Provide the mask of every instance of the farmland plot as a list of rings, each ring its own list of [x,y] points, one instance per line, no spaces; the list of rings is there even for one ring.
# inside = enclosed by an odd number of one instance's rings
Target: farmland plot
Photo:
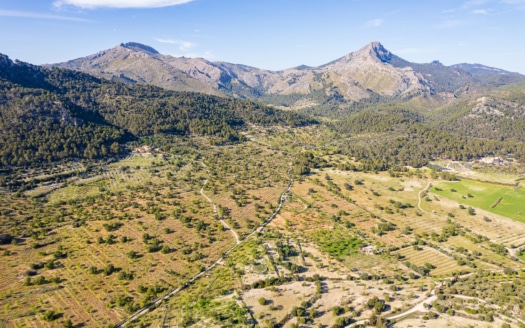
[[[401,261],[408,261],[411,263],[421,267],[428,263],[436,267],[430,270],[430,274],[433,276],[450,276],[454,272],[465,271],[471,271],[471,269],[459,266],[456,261],[434,249],[427,247],[422,247],[418,250],[416,250],[412,247],[407,247],[395,253],[402,255]]]

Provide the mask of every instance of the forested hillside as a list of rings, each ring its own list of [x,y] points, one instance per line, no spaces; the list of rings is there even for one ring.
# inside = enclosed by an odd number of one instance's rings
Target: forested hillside
[[[525,158],[525,147],[523,143],[511,140],[507,141],[472,137],[465,133],[461,134],[451,131],[441,130],[420,122],[424,118],[408,111],[399,110],[383,111],[377,109],[364,111],[334,124],[335,130],[352,138],[356,142],[346,142],[340,146],[342,152],[351,156],[363,163],[363,170],[385,170],[397,165],[408,165],[418,167],[426,164],[431,160],[441,158],[463,161],[468,161],[487,156],[511,156],[521,161]]]
[[[312,119],[293,111],[284,111],[249,101],[195,93],[170,91],[148,85],[131,86],[100,79],[80,72],[56,68],[48,69],[19,62],[12,62],[5,56],[0,59],[0,126],[2,130],[0,137],[1,165],[25,166],[40,162],[50,162],[71,158],[102,158],[118,154],[124,150],[123,143],[140,137],[165,134],[186,135],[194,134],[210,136],[210,143],[217,145],[241,141],[245,138],[240,132],[247,124],[264,125],[280,124],[292,127],[317,123]],[[342,137],[337,146],[340,152],[356,158],[368,170],[386,170],[395,165],[410,165],[418,167],[435,158],[447,158],[455,160],[470,160],[485,156],[511,156],[519,160],[525,158],[524,142],[523,97],[518,93],[507,90],[474,100],[459,101],[443,109],[427,112],[415,109],[406,104],[375,104],[334,112],[332,116],[340,119],[330,123]]]
[[[440,120],[436,120],[435,126],[442,130],[451,131],[464,135],[495,140],[505,140],[511,142],[525,142],[525,97],[523,84],[516,84],[515,88],[522,88],[510,92],[503,88],[503,90],[489,94],[468,103],[460,102],[448,110],[449,115]]]
[[[167,91],[153,86],[130,86],[99,79],[86,74],[57,68],[49,69],[9,60],[5,55],[0,60],[0,127],[2,131],[0,139],[1,165],[27,165],[39,162],[49,162],[72,157],[92,159],[120,153],[122,144],[137,137],[158,134],[197,134],[213,136],[212,142],[218,144],[240,141],[243,137],[238,131],[247,123],[262,125],[280,124],[296,126],[315,122],[292,112],[285,112],[250,102],[193,93]]]

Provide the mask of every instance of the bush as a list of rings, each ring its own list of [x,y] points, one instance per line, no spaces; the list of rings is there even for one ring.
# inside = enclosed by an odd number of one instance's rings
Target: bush
[[[133,280],[134,276],[132,273],[128,272],[121,271],[118,276],[118,280]]]
[[[13,239],[13,237],[11,235],[3,233],[4,234],[0,234],[0,245],[4,245],[12,243]]]
[[[334,316],[338,316],[339,315],[343,313],[341,312],[344,312],[342,308],[338,306],[334,306],[332,309],[332,313]]]
[[[42,317],[43,320],[49,322],[53,321],[57,319],[58,315],[54,310],[47,310]]]
[[[44,278],[46,277],[40,276],[39,276],[34,280],[33,284],[35,285],[39,285],[46,284],[48,281]]]
[[[368,308],[372,309],[372,307],[375,311],[375,313],[379,313],[385,310],[385,302],[380,300],[376,297],[373,298],[368,300],[367,303]]]
[[[115,267],[111,264],[109,264],[109,265],[105,267],[103,271],[106,276],[108,276],[112,274],[112,273],[116,271]]]

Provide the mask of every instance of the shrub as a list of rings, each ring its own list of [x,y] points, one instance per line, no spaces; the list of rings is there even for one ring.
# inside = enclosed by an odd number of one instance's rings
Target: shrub
[[[133,280],[134,276],[132,273],[128,272],[121,271],[118,276],[118,280]]]
[[[112,274],[112,273],[116,271],[115,267],[111,264],[109,264],[109,265],[105,267],[103,271],[106,276],[108,276]]]
[[[4,245],[9,244],[14,240],[12,236],[8,234],[3,233],[1,234],[0,235],[0,245]]]
[[[57,320],[58,314],[53,310],[49,310],[45,312],[42,317],[43,320],[49,322],[54,321],[56,318]]]

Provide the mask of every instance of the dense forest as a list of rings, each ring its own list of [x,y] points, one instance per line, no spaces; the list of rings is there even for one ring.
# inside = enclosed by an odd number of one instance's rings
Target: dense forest
[[[60,69],[48,69],[19,62],[12,62],[5,56],[1,56],[0,64],[0,165],[24,166],[42,162],[49,162],[70,158],[100,158],[118,154],[122,149],[122,144],[137,137],[164,134],[190,135],[194,134],[211,136],[212,143],[219,144],[241,141],[243,137],[240,131],[246,124],[299,126],[316,123],[302,115],[291,112],[286,112],[244,100],[230,99],[194,93],[168,91],[152,86],[130,86],[99,79],[83,73]]]
[[[332,125],[334,129],[345,136],[354,137],[355,142],[346,142],[340,145],[341,152],[355,158],[361,162],[364,170],[385,170],[397,165],[408,165],[419,167],[426,164],[431,160],[439,158],[446,158],[461,161],[467,161],[486,156],[511,156],[521,161],[525,160],[525,145],[521,142],[494,140],[470,137],[449,131],[440,130],[418,122],[412,118],[410,112],[398,111],[387,112],[375,111],[364,111]]]
[[[513,95],[512,97],[490,96],[478,99],[477,103],[466,105],[460,105],[452,106],[450,116],[444,119],[438,120],[434,125],[441,130],[455,132],[460,134],[478,138],[483,138],[495,140],[502,140],[521,142],[525,142],[525,95]]]

